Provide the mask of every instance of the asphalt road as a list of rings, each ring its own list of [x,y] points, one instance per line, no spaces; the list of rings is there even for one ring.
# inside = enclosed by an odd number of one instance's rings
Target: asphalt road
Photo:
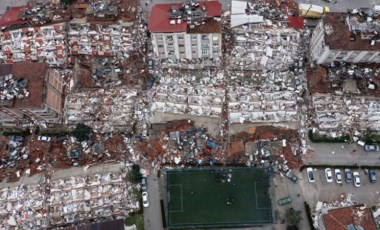
[[[329,7],[331,12],[346,12],[348,8],[349,9],[354,9],[366,7],[368,8],[373,6],[374,5],[380,5],[380,0],[331,0],[331,2],[329,2],[325,0],[296,0],[296,2],[301,3],[307,3],[324,6],[328,6]]]
[[[306,164],[318,164],[341,165],[352,165],[356,164],[361,165],[370,165],[374,166],[376,165],[380,166],[380,152],[368,152],[364,151],[363,147],[356,144],[338,143],[312,143],[310,140],[308,143],[315,153],[311,155],[304,156],[303,161]]]
[[[147,186],[149,202],[149,206],[150,207],[144,208],[144,224],[145,230],[162,230],[163,228],[161,212],[160,201],[160,195],[159,182],[157,178],[156,170],[151,170],[151,174],[148,176],[147,181],[148,181]]]

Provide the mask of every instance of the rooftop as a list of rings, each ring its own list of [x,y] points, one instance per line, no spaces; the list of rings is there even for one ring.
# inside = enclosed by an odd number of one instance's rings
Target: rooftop
[[[0,26],[9,26],[17,24],[27,23],[29,21],[20,19],[19,14],[24,10],[29,8],[31,7],[25,6],[19,6],[17,7],[13,7],[6,11],[0,18]]]
[[[325,42],[331,49],[352,50],[371,50],[380,49],[380,43],[376,43],[373,45],[371,45],[372,39],[363,39],[360,33],[364,33],[366,31],[356,32],[351,32],[348,24],[347,23],[347,17],[349,17],[349,13],[342,13],[332,12],[330,13],[326,13],[323,19],[324,26],[325,32]],[[375,22],[366,22],[370,24]]]
[[[181,2],[176,4],[156,4],[153,8],[149,20],[148,27],[150,31],[155,33],[170,32],[186,32],[188,24],[188,21],[183,19],[173,20],[169,19],[169,14],[172,9],[176,9],[181,12],[182,11],[181,7],[184,5]],[[221,14],[221,3],[218,1],[209,1],[205,2],[198,2],[197,8],[202,8],[206,9],[206,18],[219,17]],[[210,26],[210,28],[214,28],[214,26]],[[211,20],[206,20],[209,22]],[[208,28],[207,26],[203,28]]]
[[[20,63],[14,63],[12,69],[12,73],[16,79],[24,78],[28,80],[28,90],[30,94],[28,98],[21,100],[16,98],[12,107],[19,108],[39,108],[43,105],[44,83],[44,76],[47,70],[47,63],[30,63],[22,62]]]
[[[347,230],[349,225],[360,226],[364,229],[377,229],[375,221],[369,208],[365,208],[361,205],[355,205],[353,206],[329,210],[328,213],[323,216],[324,223],[327,230]]]

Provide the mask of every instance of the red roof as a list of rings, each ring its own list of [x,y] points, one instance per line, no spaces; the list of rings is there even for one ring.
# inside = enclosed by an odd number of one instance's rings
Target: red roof
[[[304,27],[304,21],[303,17],[298,16],[288,15],[288,26],[295,29],[303,29]]]
[[[152,9],[151,14],[149,19],[148,28],[151,32],[155,33],[164,32],[185,32],[187,28],[187,22],[183,21],[179,24],[169,24],[169,13],[171,5],[176,5],[179,9],[182,5],[182,3],[178,3],[176,4],[156,4]],[[221,15],[221,3],[218,1],[208,1],[204,2],[199,2],[199,6],[205,5],[207,10],[207,17],[213,17]]]
[[[9,26],[17,24],[20,24],[28,22],[27,20],[23,20],[19,18],[20,13],[22,10],[30,8],[31,7],[25,6],[20,6],[16,7],[13,7],[8,10],[1,16],[0,21],[0,26]]]

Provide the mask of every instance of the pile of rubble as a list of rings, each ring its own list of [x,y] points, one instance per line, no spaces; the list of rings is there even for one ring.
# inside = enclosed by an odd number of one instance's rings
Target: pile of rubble
[[[152,102],[150,111],[154,112],[158,112],[180,114],[188,114],[198,116],[220,117],[222,110],[222,105],[224,101],[225,91],[223,85],[222,87],[223,74],[219,72],[214,76],[210,74],[205,76],[198,76],[187,74],[176,74],[176,76],[167,74],[162,76],[159,80],[159,84],[152,88],[149,96]]]
[[[126,173],[122,172],[114,172],[112,173],[97,173],[86,176],[75,176],[68,178],[53,180],[42,180],[43,186],[36,184],[22,185],[11,188],[9,187],[1,189],[0,200],[0,215],[3,221],[0,224],[1,229],[17,228],[28,229],[38,229],[67,226],[81,222],[124,216],[139,209],[139,203],[134,193],[137,187],[126,180]]]
[[[254,122],[283,122],[298,121],[299,119],[297,104],[297,94],[291,91],[263,92],[256,90],[256,86],[252,85],[245,85],[243,86],[230,86],[228,90],[229,122],[234,123],[247,121]]]
[[[100,174],[90,175],[86,177],[74,177],[52,181],[50,188],[50,196],[48,199],[48,203],[50,208],[51,222],[52,226],[60,226],[77,223],[83,221],[106,218],[113,216],[125,216],[127,213],[126,206],[130,212],[139,208],[137,202],[128,189],[131,185],[125,182],[125,174],[115,173],[108,173],[106,174]]]
[[[352,132],[353,130],[364,131],[368,129],[375,130],[380,130],[380,125],[379,121],[380,115],[379,111],[380,105],[380,96],[377,89],[379,84],[379,71],[372,66],[348,65],[339,63],[333,63],[332,67],[325,69],[323,66],[313,70],[309,70],[308,77],[308,83],[312,94],[311,98],[312,104],[312,111],[309,115],[315,123],[319,133],[325,135],[334,137],[343,135]]]
[[[10,64],[15,62],[28,61],[43,61],[47,63],[51,66],[61,66],[65,64],[67,60],[66,45],[66,23],[58,23],[39,27],[33,27],[11,30],[0,33],[0,43],[2,44],[2,48],[0,52],[0,59],[5,63]]]
[[[99,56],[105,56],[107,57],[114,56],[121,60],[129,57],[128,53],[133,49],[132,33],[126,25],[116,23],[107,26],[107,25],[84,23],[79,20],[73,21],[70,22],[70,27],[68,33],[68,41],[70,48],[70,55],[90,55],[94,57]]]
[[[64,122],[67,124],[71,124],[84,123],[92,127],[96,133],[112,132],[119,127],[124,127],[133,125],[134,105],[135,101],[134,99],[137,95],[137,91],[134,89],[129,89],[125,87],[117,87],[119,88],[107,89],[99,89],[92,91],[78,92],[70,94],[66,99],[64,117]]]
[[[22,79],[16,80],[14,79],[12,74],[8,74],[10,75],[0,76],[0,101],[11,101],[15,98],[21,99],[26,98],[29,96],[28,87],[28,80],[26,79]]]
[[[0,214],[2,221],[0,224],[1,229],[7,229],[20,227],[23,229],[40,229],[48,227],[48,223],[46,205],[46,195],[43,189],[44,187],[37,184],[31,185],[22,185],[12,188],[5,188],[1,189],[0,204]]]

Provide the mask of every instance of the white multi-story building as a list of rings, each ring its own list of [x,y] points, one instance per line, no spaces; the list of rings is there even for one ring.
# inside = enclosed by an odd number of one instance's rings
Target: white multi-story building
[[[349,12],[350,13],[326,13],[323,18],[313,32],[310,44],[310,57],[318,64],[327,64],[336,61],[354,63],[361,63],[365,62],[374,63],[380,63],[380,36],[379,38],[380,21],[373,15],[378,15],[380,12],[380,7],[376,6],[372,9],[361,9]]]
[[[221,26],[219,18],[221,14],[221,5],[219,1],[193,2],[194,1],[181,4],[157,4],[153,7],[148,26],[150,32],[155,56],[159,59],[166,59],[173,64],[180,63],[185,60],[190,60],[194,61],[196,59],[204,61],[214,65],[219,63],[221,55],[222,40],[221,31]]]

